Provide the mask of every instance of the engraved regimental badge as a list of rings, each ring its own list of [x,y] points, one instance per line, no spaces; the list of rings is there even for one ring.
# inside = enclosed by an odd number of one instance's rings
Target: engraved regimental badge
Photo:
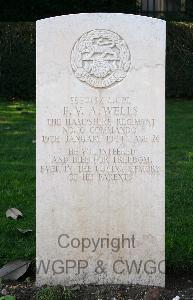
[[[72,50],[71,57],[71,65],[75,75],[79,80],[86,83],[92,87],[97,88],[102,88],[109,87],[119,82],[125,78],[130,67],[130,52],[128,47],[125,41],[117,34],[109,30],[102,30],[97,29],[86,33],[81,36],[77,41],[74,46]]]

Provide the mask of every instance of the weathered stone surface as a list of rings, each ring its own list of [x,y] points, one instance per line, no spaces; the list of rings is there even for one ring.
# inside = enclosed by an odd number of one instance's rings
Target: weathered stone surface
[[[164,224],[164,163],[165,85],[165,21],[140,16],[117,14],[79,14],[45,19],[37,22],[37,268],[37,284],[74,284],[133,283],[164,286],[164,241],[165,237]]]

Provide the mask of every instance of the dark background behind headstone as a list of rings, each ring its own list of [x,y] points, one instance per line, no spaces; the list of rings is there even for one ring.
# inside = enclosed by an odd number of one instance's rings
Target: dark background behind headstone
[[[6,0],[0,0],[0,21],[34,21],[38,19],[59,15],[86,12],[114,12],[131,13],[135,12],[136,8],[136,0],[20,0],[14,1]]]
[[[35,21],[35,20],[58,15],[74,13],[89,12],[109,12],[132,13],[138,13],[137,0],[0,0],[0,21]],[[193,0],[186,0],[187,4],[187,15],[193,15]]]

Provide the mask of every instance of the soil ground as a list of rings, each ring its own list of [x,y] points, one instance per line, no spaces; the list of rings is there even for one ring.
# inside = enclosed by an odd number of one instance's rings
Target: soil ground
[[[166,287],[164,288],[149,287],[145,286],[121,285],[107,285],[95,286],[91,285],[81,286],[77,285],[70,288],[71,293],[71,297],[66,299],[87,300],[142,300],[171,300],[178,295],[180,300],[193,300],[193,274],[179,275],[170,274],[166,276]],[[32,283],[22,282],[6,282],[1,287],[1,291],[5,292],[9,295],[15,295],[16,300],[32,300],[37,299],[36,295],[40,289],[36,287],[34,282]],[[49,300],[48,297],[44,299]]]

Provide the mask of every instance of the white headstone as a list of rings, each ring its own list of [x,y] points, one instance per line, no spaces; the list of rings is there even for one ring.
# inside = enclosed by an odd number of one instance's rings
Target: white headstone
[[[164,209],[164,165],[165,157],[164,148],[165,140],[165,21],[139,16],[119,14],[104,14],[99,13],[63,16],[37,21],[37,284],[100,284],[107,283],[164,285],[165,232],[164,225],[165,216]]]

